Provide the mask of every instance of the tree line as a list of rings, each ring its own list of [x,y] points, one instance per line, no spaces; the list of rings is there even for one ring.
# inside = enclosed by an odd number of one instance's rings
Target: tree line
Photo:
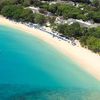
[[[77,19],[81,19],[85,21],[90,20],[92,20],[97,23],[100,23],[100,7],[99,9],[100,6],[98,7],[91,6],[86,4],[81,4],[77,7],[72,5],[66,4],[61,4],[59,3],[55,4],[51,4],[51,5],[48,3],[44,3],[38,4],[40,3],[34,3],[34,5],[39,7],[54,14],[56,16],[62,16],[66,19],[71,18]]]
[[[64,16],[65,19],[69,18],[73,18],[85,20],[92,20],[90,19],[94,20],[94,22],[100,23],[100,0],[92,0],[91,5],[89,4],[90,5],[86,4],[82,4],[78,7],[77,7],[70,5],[66,4],[62,4],[56,3],[58,4],[51,4],[50,6],[48,2],[46,3],[40,2],[43,0],[0,0],[0,9],[5,5],[10,4],[15,5],[13,4],[21,5],[27,7],[25,6],[30,6],[32,5],[37,6],[44,9],[45,10],[49,11],[58,16]],[[74,1],[74,2],[78,1],[82,1],[86,2],[89,0],[64,0],[67,1]],[[45,0],[47,1],[52,1],[50,0]],[[84,8],[84,10],[81,9]],[[55,0],[51,0],[53,1]]]
[[[46,19],[44,15],[39,14],[31,12],[33,11],[29,9],[25,9],[23,6],[19,5],[8,5],[4,6],[1,10],[1,14],[6,17],[10,19],[12,19],[16,21],[26,22],[30,22],[34,23],[41,24],[41,25],[45,23]]]
[[[94,28],[90,28],[82,27],[78,24],[80,23],[74,23],[70,25],[66,24],[62,25],[58,25],[56,30],[64,35],[69,37],[73,37],[79,40],[82,46],[87,48],[97,53],[100,53],[100,27]]]

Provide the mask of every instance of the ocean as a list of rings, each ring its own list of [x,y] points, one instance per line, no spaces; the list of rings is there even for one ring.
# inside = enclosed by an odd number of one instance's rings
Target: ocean
[[[100,100],[100,81],[98,81],[89,74],[81,69],[81,67],[68,57],[65,56],[49,44],[33,36],[22,31],[17,30],[9,27],[0,25],[0,100]]]

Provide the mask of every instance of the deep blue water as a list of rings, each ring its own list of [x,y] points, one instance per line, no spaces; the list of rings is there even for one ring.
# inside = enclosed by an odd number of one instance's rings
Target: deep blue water
[[[50,45],[35,37],[24,32],[8,27],[4,26],[0,26],[0,100],[100,100],[100,95],[99,97],[100,91],[100,82],[95,79],[90,75],[81,69],[77,64],[67,57],[66,57]]]

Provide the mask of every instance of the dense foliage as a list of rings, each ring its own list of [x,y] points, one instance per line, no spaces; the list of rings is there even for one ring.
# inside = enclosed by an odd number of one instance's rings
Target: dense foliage
[[[40,2],[43,0],[0,0],[0,9],[6,5],[10,5],[9,4],[13,5],[15,4],[24,6],[28,6],[32,5],[37,6],[43,9],[52,13],[57,16],[64,16],[65,19],[72,18],[85,20],[83,21],[88,20],[89,20],[93,19],[94,21],[95,22],[100,23],[100,0],[93,0],[93,1],[90,6],[90,3],[89,5],[87,4],[82,4],[78,6],[75,6],[67,4],[62,4],[56,3],[58,4],[51,4],[51,6],[48,2],[46,3]],[[89,2],[89,0],[70,0],[68,1],[81,2]],[[50,0],[45,0],[48,1],[52,1]],[[51,0],[53,1],[55,0]],[[64,0],[66,1],[68,0]]]
[[[77,19],[81,19],[85,21],[88,20],[92,20],[90,19],[94,20],[94,22],[100,23],[100,10],[98,6],[98,8],[96,7],[85,4],[82,4],[77,7],[78,6],[75,6],[67,4],[62,4],[56,3],[58,4],[53,4],[49,5],[48,3],[41,3],[43,4],[39,5],[39,7],[52,13],[57,16],[62,16],[66,19],[71,18]]]
[[[29,9],[24,9],[22,6],[18,5],[7,5],[3,7],[1,11],[1,14],[6,17],[12,19],[16,20],[17,21],[25,22],[29,22],[41,24],[44,24],[46,19],[43,15],[39,14],[33,14],[33,12]]]
[[[81,46],[84,46],[92,50],[92,51],[100,53],[100,27],[94,28],[89,28],[91,29],[80,27],[81,26],[77,23],[75,23],[71,25],[63,24],[65,25],[58,25],[57,30],[58,31],[64,35],[66,36],[73,37],[79,39],[81,44],[83,45]]]

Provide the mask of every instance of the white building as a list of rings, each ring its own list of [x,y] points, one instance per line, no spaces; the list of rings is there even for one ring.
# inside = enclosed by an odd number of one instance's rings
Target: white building
[[[27,8],[31,9],[33,12],[34,13],[39,13],[40,8],[38,7],[31,6]]]
[[[58,17],[55,19],[55,23],[58,24],[63,24],[67,23],[67,20],[64,20],[63,17]]]

